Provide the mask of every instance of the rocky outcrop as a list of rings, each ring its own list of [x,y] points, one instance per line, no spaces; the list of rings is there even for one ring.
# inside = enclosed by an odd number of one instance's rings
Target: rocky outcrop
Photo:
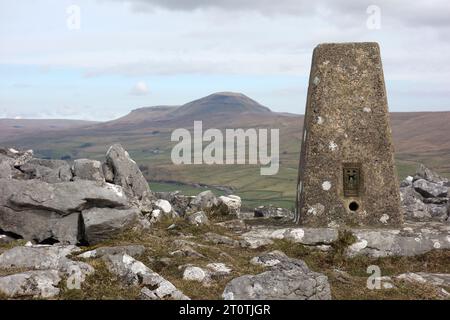
[[[127,151],[119,144],[116,144],[110,147],[106,155],[106,164],[114,174],[114,184],[122,186],[127,195],[131,197],[135,197],[140,200],[150,192],[149,186],[147,180],[145,179],[136,162],[132,160]]]
[[[0,269],[14,270],[15,268],[30,270],[2,277],[0,277],[0,292],[12,298],[24,297],[47,298],[55,296],[59,294],[59,289],[57,286],[62,279],[67,279],[66,286],[70,289],[79,289],[81,284],[85,281],[86,277],[94,272],[94,268],[88,264],[80,261],[73,261],[67,257],[81,249],[71,245],[67,246],[52,245],[54,246],[34,246],[30,245],[15,247],[6,251],[0,255]]]
[[[84,240],[91,245],[104,241],[112,237],[112,235],[120,233],[132,228],[136,223],[139,218],[139,211],[135,208],[124,210],[105,208],[92,208],[87,210],[83,210],[82,213],[84,229]]]
[[[331,300],[331,294],[330,287],[327,276],[310,270],[306,264],[301,260],[289,258],[280,252],[272,252],[256,258],[252,262],[269,268],[270,270],[256,275],[245,275],[234,279],[226,286],[222,296],[227,300],[246,300],[287,299],[310,300]]]
[[[105,178],[103,173],[102,164],[101,162],[96,160],[82,159],[78,159],[74,161],[73,168],[73,172],[76,179],[87,180],[91,180],[100,182],[104,182]]]
[[[1,171],[0,186],[0,233],[11,235],[38,243],[56,243],[67,244],[88,243],[93,244],[107,239],[137,224],[142,226],[141,203],[150,199],[148,184],[134,161],[130,159],[128,153],[119,145],[114,145],[108,152],[107,163],[111,168],[112,177],[106,179],[101,161],[83,159],[75,160],[72,168],[65,160],[34,159],[31,151],[21,152],[14,149],[0,149],[0,167]],[[106,182],[106,180],[114,181],[115,184]]]
[[[407,219],[418,221],[429,221],[433,220],[440,221],[445,221],[449,219],[450,210],[449,208],[450,204],[449,197],[448,179],[440,177],[440,176],[421,164],[418,168],[414,177],[408,177],[403,181],[402,181],[400,190],[402,205]]]

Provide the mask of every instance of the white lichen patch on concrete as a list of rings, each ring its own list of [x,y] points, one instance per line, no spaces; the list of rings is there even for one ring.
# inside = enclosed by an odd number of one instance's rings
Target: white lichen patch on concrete
[[[334,141],[330,141],[329,145],[329,149],[332,151],[335,151],[336,150],[338,146],[337,145]]]
[[[324,121],[323,117],[319,116],[318,116],[316,120],[317,124],[321,125],[321,123],[322,125]]]
[[[320,83],[320,79],[316,76],[313,80],[314,85],[318,85]]]
[[[331,188],[331,182],[329,181],[324,181],[322,184],[322,189],[326,191],[330,190]]]
[[[379,218],[381,219],[379,219],[381,223],[386,224],[387,224],[387,222],[389,219],[390,218],[389,215],[385,214],[384,214]]]

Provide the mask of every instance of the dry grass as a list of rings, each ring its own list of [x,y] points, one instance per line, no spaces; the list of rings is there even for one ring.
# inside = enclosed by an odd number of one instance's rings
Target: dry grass
[[[333,299],[440,299],[435,287],[395,280],[395,289],[368,290],[366,284],[369,275],[366,268],[370,265],[376,265],[380,267],[383,276],[390,276],[408,272],[450,273],[450,250],[435,250],[420,256],[406,257],[371,258],[364,256],[345,258],[344,249],[355,240],[352,235],[344,230],[340,232],[338,240],[331,245],[332,250],[328,252],[319,251],[307,246],[282,240],[275,240],[272,245],[256,249],[236,248],[225,245],[217,245],[207,242],[204,238],[204,233],[211,232],[237,239],[237,235],[226,228],[214,224],[215,220],[209,225],[196,227],[181,219],[174,221],[163,221],[147,232],[128,231],[98,245],[84,248],[88,250],[103,246],[112,246],[136,244],[144,245],[146,249],[142,255],[136,258],[171,282],[185,294],[193,299],[220,299],[225,286],[232,279],[245,274],[257,274],[263,271],[262,267],[250,264],[250,259],[262,253],[274,250],[281,250],[290,257],[304,260],[312,270],[326,274],[329,278]],[[91,259],[87,261],[96,269],[94,274],[89,276],[80,290],[66,290],[65,281],[61,282],[59,299],[137,299],[141,288],[124,286],[119,279],[109,272],[101,259]],[[234,269],[232,274],[212,282],[209,286],[193,281],[186,281],[181,278],[186,264],[204,267],[211,262],[222,262]],[[180,248],[180,240],[195,243],[190,246],[202,256],[175,256],[170,253]],[[338,269],[347,272],[350,278],[345,281],[333,270]],[[25,270],[2,270],[0,276],[23,271]],[[12,247],[21,243],[15,242],[7,246]],[[167,228],[173,224],[177,226],[173,228]],[[164,259],[171,259],[165,264]],[[218,220],[225,219],[221,216]],[[6,298],[0,295],[0,299]]]

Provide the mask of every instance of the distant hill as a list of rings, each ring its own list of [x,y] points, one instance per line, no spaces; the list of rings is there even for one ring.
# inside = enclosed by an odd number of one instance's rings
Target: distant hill
[[[122,143],[141,167],[149,181],[176,181],[190,185],[201,184],[232,187],[242,197],[247,205],[272,203],[279,206],[290,207],[294,199],[304,115],[274,112],[242,94],[225,92],[213,94],[180,106],[160,106],[139,108],[116,120],[99,123],[53,120],[0,120],[0,144],[19,148],[34,149],[38,156],[50,158],[94,158],[103,159],[108,146],[117,142]],[[278,128],[280,132],[280,172],[274,176],[259,176],[259,166],[241,165],[173,165],[170,158],[172,148],[176,142],[171,142],[171,132],[177,128],[193,129],[193,120],[202,120],[204,131],[208,128]],[[398,171],[401,177],[413,173],[418,162],[423,163],[450,178],[450,112],[406,112],[408,113],[390,113]],[[158,184],[152,184],[158,188],[168,190],[176,187]]]
[[[230,92],[219,92],[188,103],[176,109],[172,114],[174,117],[206,117],[209,115],[223,115],[227,114],[230,115],[249,114],[271,113],[270,109],[262,105],[243,94]]]
[[[0,142],[13,139],[14,140],[31,135],[39,134],[43,132],[62,131],[69,129],[78,128],[85,126],[96,124],[98,122],[90,121],[77,120],[55,119],[0,119]]]

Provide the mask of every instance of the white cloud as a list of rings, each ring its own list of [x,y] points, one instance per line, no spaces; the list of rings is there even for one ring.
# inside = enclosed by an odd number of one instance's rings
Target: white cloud
[[[149,89],[146,83],[142,81],[138,81],[133,87],[130,92],[130,94],[138,96],[146,95],[149,93]]]

